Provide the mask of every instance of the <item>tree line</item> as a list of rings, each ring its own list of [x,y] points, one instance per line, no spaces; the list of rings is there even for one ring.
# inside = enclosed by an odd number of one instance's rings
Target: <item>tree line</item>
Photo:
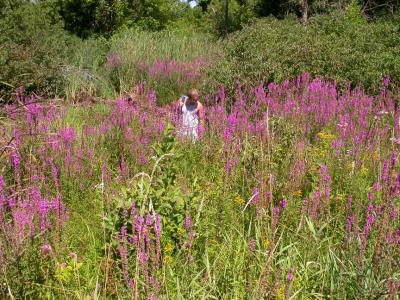
[[[379,17],[392,18],[397,16],[400,5],[400,0],[205,0],[191,1],[169,0],[0,0],[0,16],[5,15],[11,10],[15,10],[24,5],[40,5],[45,6],[51,10],[51,17],[55,20],[58,16],[62,21],[66,30],[82,38],[87,38],[93,35],[102,35],[107,37],[111,35],[122,27],[140,27],[147,30],[160,30],[176,26],[192,26],[199,30],[203,29],[212,30],[219,35],[241,29],[243,25],[249,23],[258,18],[272,16],[279,18],[284,18],[290,15],[294,15],[306,22],[310,15],[321,14],[327,14],[337,11],[343,11],[352,1],[361,6],[363,15],[367,20]],[[196,6],[192,9],[188,2],[196,2]]]

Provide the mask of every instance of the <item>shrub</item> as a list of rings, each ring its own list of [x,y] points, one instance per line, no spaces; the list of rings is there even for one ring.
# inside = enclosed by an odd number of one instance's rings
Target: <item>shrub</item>
[[[52,10],[48,5],[42,4],[24,4],[18,9],[12,10],[8,10],[4,13],[4,17],[0,21],[0,61],[0,101],[6,101],[10,100],[12,91],[20,85],[24,85],[28,91],[31,90],[41,94],[53,95],[62,93],[63,83],[62,68],[67,62],[72,52],[72,46],[80,41],[62,30],[62,25],[55,15],[53,15]]]
[[[254,83],[260,81],[267,83],[273,81],[281,82],[305,72],[336,80],[342,84],[348,81],[355,85],[362,85],[372,92],[378,92],[384,75],[389,75],[397,81],[399,77],[399,69],[400,63],[398,54],[400,47],[397,25],[389,22],[362,23],[354,22],[354,18],[338,16],[319,16],[310,19],[309,25],[305,26],[292,19],[279,20],[272,18],[263,19],[235,34],[227,41],[225,47],[225,57],[212,66],[209,71],[209,85],[214,88],[222,84],[233,89],[237,80],[246,83]]]

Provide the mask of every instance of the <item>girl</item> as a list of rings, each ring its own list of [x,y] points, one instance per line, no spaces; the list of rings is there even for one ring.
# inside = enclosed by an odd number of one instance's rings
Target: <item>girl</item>
[[[182,136],[187,136],[191,138],[192,142],[196,142],[199,137],[199,132],[203,132],[204,128],[204,108],[201,102],[199,102],[200,95],[197,89],[192,89],[188,91],[188,95],[181,96],[178,101],[178,111],[180,126],[178,130],[178,134]]]

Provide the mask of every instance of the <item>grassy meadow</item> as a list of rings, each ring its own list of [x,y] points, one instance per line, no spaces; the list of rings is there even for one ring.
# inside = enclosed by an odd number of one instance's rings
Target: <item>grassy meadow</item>
[[[45,98],[21,87],[16,89],[13,101],[0,107],[0,299],[392,299],[399,299],[400,277],[400,168],[399,163],[400,119],[397,65],[398,37],[393,24],[375,25],[362,24],[373,41],[383,39],[386,43],[363,54],[367,34],[353,23],[322,23],[316,17],[307,28],[292,21],[264,20],[223,41],[204,34],[164,31],[151,33],[130,29],[119,31],[109,39],[88,39],[79,43],[69,63],[62,67],[63,83],[59,97]],[[179,121],[173,101],[192,87],[198,87],[205,110],[206,125],[199,141],[193,143],[175,134]],[[351,68],[351,49],[363,56]],[[288,31],[289,44],[275,38]],[[319,45],[326,45],[330,41],[323,57]],[[335,49],[333,36],[342,38]],[[299,39],[301,31],[307,40]],[[313,41],[308,50],[306,41]]]

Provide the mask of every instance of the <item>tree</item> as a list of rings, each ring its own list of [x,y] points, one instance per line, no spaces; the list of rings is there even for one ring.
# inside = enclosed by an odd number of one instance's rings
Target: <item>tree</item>
[[[308,11],[309,9],[308,0],[302,0],[302,20],[304,24],[307,23],[308,19]]]

